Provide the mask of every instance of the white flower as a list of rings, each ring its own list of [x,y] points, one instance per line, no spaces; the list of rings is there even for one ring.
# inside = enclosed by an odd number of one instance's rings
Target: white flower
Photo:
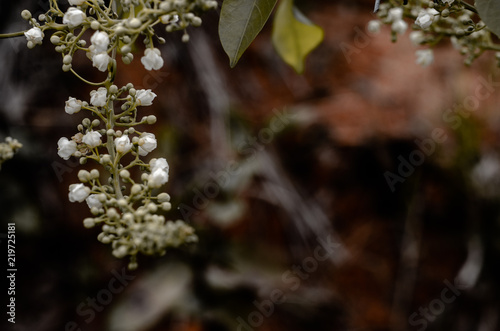
[[[401,20],[402,20],[403,13],[403,9],[399,7],[395,8],[391,8],[388,12],[388,13],[387,17],[390,22],[395,22]]]
[[[86,187],[84,184],[80,183],[78,184],[71,184],[69,187],[69,194],[68,194],[70,202],[76,202],[74,201],[82,202],[89,196],[90,192],[90,188]]]
[[[84,143],[88,145],[89,147],[94,148],[100,145],[102,142],[100,138],[101,138],[101,134],[99,132],[95,131],[90,131],[83,136],[82,141]]]
[[[86,198],[86,202],[88,206],[90,209],[94,207],[97,208],[102,208],[103,204],[99,201],[98,196],[97,194],[91,194]]]
[[[78,26],[82,24],[86,17],[86,14],[82,11],[81,10],[74,7],[69,7],[66,13],[64,14],[63,19],[63,24],[67,24],[69,28],[73,28]]]
[[[162,185],[166,183],[168,179],[169,166],[165,158],[152,158],[149,163],[151,168],[151,173],[149,176],[148,186],[152,188],[158,188]]]
[[[416,64],[420,65],[423,67],[425,67],[433,63],[434,57],[432,49],[426,49],[424,50],[418,50],[416,51],[416,55],[417,59],[416,60]]]
[[[168,172],[163,169],[159,168],[153,171],[149,176],[148,182],[148,186],[152,188],[158,188],[160,187],[168,181]]]
[[[127,153],[132,147],[132,142],[131,144],[129,137],[126,135],[124,135],[120,137],[115,139],[114,144],[115,142],[116,150],[119,152],[123,154]]]
[[[42,44],[43,37],[44,35],[41,29],[37,27],[33,27],[26,32],[24,34],[28,42],[30,42],[30,41],[34,44]]]
[[[106,32],[96,31],[92,36],[90,40],[91,40],[91,42],[94,47],[93,49],[95,53],[99,53],[106,52],[108,48],[110,41],[108,34]]]
[[[81,101],[80,101],[73,97],[70,97],[65,103],[65,112],[69,114],[73,114],[79,112],[81,109]]]
[[[152,158],[149,163],[151,168],[151,172],[152,172],[157,169],[162,169],[168,172],[169,168],[169,166],[167,160],[164,158]]]
[[[443,3],[448,3],[450,5],[455,1],[453,0],[442,0]]]
[[[154,134],[145,132],[145,133],[141,134],[139,141],[139,146],[138,151],[139,155],[144,156],[156,149],[157,145],[157,141]]]
[[[111,59],[109,55],[105,52],[104,52],[97,54],[93,55],[92,60],[94,68],[95,67],[102,72],[106,71],[108,67],[108,65]]]
[[[415,22],[415,24],[419,26],[420,28],[425,29],[427,28],[433,23],[435,16],[439,14],[440,13],[436,10],[432,8],[433,9],[424,10],[420,12]]]
[[[106,88],[102,87],[101,87],[97,90],[98,91],[94,90],[90,92],[91,98],[90,103],[93,105],[97,107],[101,107],[106,105],[107,99],[107,92]]]
[[[157,70],[163,67],[164,62],[161,56],[159,49],[155,48],[147,48],[144,52],[145,55],[141,58],[141,61],[144,66],[147,70],[153,70],[151,69]]]
[[[405,33],[408,27],[408,24],[403,20],[394,21],[391,27],[393,31],[401,35]]]
[[[152,105],[152,102],[157,95],[149,89],[145,90],[146,89],[141,89],[136,91],[136,99],[139,105],[143,106],[147,106]]]
[[[418,46],[422,44],[422,43],[425,39],[425,34],[421,31],[412,31],[409,36],[410,41],[416,46]]]
[[[85,1],[86,0],[68,0],[70,5],[82,5]]]
[[[367,31],[369,31],[371,33],[376,33],[380,32],[381,26],[382,26],[382,22],[379,20],[372,20],[368,22],[367,27]]]
[[[71,141],[64,137],[63,137],[58,140],[58,155],[65,160],[68,160],[71,155],[77,151],[77,146],[76,142],[71,140]]]

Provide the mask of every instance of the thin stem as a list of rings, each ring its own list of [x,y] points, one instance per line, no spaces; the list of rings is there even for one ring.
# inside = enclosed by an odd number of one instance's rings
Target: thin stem
[[[470,11],[475,12],[473,13],[478,14],[478,12],[476,8],[472,5],[464,1],[461,1],[461,3],[464,7],[465,8],[469,10]]]
[[[105,84],[107,80],[104,81],[99,83],[91,82],[87,80],[82,77],[75,71],[71,68],[70,67],[70,71],[78,78],[84,82],[90,85],[97,86],[101,86]]]
[[[6,38],[10,38],[14,37],[23,36],[25,32],[29,31],[28,30],[24,30],[24,31],[13,32],[13,33],[0,34],[0,39]]]

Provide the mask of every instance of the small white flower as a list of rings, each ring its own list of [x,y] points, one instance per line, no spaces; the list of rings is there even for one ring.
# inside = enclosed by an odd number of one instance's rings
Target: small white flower
[[[169,168],[169,166],[167,160],[164,158],[152,158],[149,163],[151,168],[151,172],[152,172],[157,169],[162,169],[168,172]]]
[[[442,0],[443,3],[448,3],[450,5],[455,1],[453,0]]]
[[[412,31],[409,36],[410,41],[416,46],[418,46],[422,44],[422,43],[425,39],[425,34],[421,31]]]
[[[94,90],[90,92],[91,98],[90,103],[95,106],[98,107],[102,107],[106,105],[107,99],[107,92],[106,88],[102,87],[101,87],[97,90],[98,91]]]
[[[33,27],[26,32],[24,34],[28,42],[30,42],[30,41],[34,44],[42,44],[43,39],[44,35],[41,29],[37,27]]]
[[[144,52],[145,55],[141,58],[141,61],[144,66],[147,70],[153,70],[151,69],[157,70],[163,67],[164,62],[160,52],[159,49],[155,48],[147,48]]]
[[[94,47],[93,49],[95,53],[102,53],[107,51],[110,41],[108,34],[105,32],[100,31],[96,31],[92,36],[90,40],[91,40],[91,42]]]
[[[69,114],[73,114],[79,112],[81,109],[81,101],[80,101],[73,97],[70,97],[65,103],[65,112]]]
[[[95,66],[99,71],[103,72],[107,70],[108,66],[109,63],[111,59],[109,55],[105,52],[104,52],[97,54],[93,55],[92,60],[94,68]]]
[[[157,168],[149,175],[148,182],[148,186],[152,188],[158,188],[160,187],[168,181],[168,172],[161,168]]]
[[[427,10],[422,10],[419,14],[415,22],[416,25],[423,29],[427,28],[433,23],[435,16],[439,14],[439,12],[432,8]]]
[[[367,31],[369,31],[371,33],[379,33],[382,25],[382,22],[379,20],[372,20],[368,22],[367,27]]]
[[[401,35],[405,33],[408,27],[408,24],[403,20],[394,21],[391,27],[393,31]]]
[[[157,145],[157,141],[154,134],[145,132],[145,133],[141,134],[139,141],[139,146],[138,151],[139,155],[144,156],[156,149]]]
[[[91,190],[83,184],[79,183],[80,184],[71,184],[69,187],[69,194],[68,194],[70,202],[74,202],[78,201],[79,202],[83,202],[89,195]]]
[[[78,26],[82,24],[86,17],[86,14],[82,11],[81,10],[74,7],[69,7],[63,17],[63,24],[67,24],[69,28],[73,28]]]
[[[71,155],[77,151],[77,146],[76,142],[71,140],[71,141],[64,137],[63,137],[58,140],[58,155],[65,160],[68,160]]]
[[[133,146],[128,136],[126,135],[124,135],[120,137],[115,139],[114,144],[115,142],[116,150],[119,152],[123,154],[127,153],[132,147]]]
[[[157,95],[149,89],[145,90],[146,89],[141,89],[136,91],[136,99],[139,105],[143,106],[147,106],[152,105],[152,102]]]
[[[68,0],[70,5],[77,5],[77,6],[81,5],[86,1],[84,0]]]
[[[90,209],[94,207],[97,208],[102,208],[102,203],[100,202],[97,194],[91,194],[86,198],[86,202],[88,206]]]
[[[416,56],[417,58],[415,63],[424,67],[428,66],[433,63],[434,58],[433,51],[432,49],[427,49],[423,50],[417,50],[416,52]]]
[[[388,12],[388,13],[387,17],[390,22],[395,22],[401,20],[402,20],[403,13],[403,9],[399,7],[395,8],[391,8]]]
[[[101,134],[99,132],[95,131],[90,131],[83,136],[82,141],[84,143],[88,145],[89,147],[94,148],[100,145],[102,142],[100,138],[101,138]]]

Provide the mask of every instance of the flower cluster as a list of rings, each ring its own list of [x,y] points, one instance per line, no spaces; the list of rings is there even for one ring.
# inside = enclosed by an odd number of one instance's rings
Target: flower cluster
[[[51,43],[55,45],[55,50],[62,55],[64,71],[72,71],[72,62],[75,51],[84,50],[94,67],[103,72],[116,65],[112,52],[119,52],[124,63],[130,64],[134,58],[132,51],[135,43],[139,36],[144,36],[143,42],[146,48],[142,57],[141,62],[147,70],[159,70],[163,65],[163,60],[159,49],[154,46],[154,38],[160,43],[165,43],[164,38],[159,37],[154,29],[157,24],[164,24],[167,32],[184,30],[182,39],[185,43],[190,39],[186,29],[190,26],[196,27],[201,25],[202,19],[194,13],[217,8],[217,1],[205,0],[124,0],[119,1],[123,18],[120,18],[116,10],[117,2],[112,0],[109,7],[102,1],[69,0],[70,7],[62,12],[56,0],[50,0],[50,9],[36,20],[27,9],[22,12],[22,17],[31,24],[32,28],[25,32],[28,47],[32,48],[42,43],[45,30],[55,30],[50,39]],[[94,32],[90,39],[90,44],[84,38],[89,30]]]
[[[10,137],[6,137],[4,143],[0,143],[0,169],[2,164],[3,163],[12,158],[13,158],[14,154],[21,148],[22,148],[22,144],[17,141],[17,140]]]
[[[130,254],[131,258],[129,268],[136,268],[136,256],[139,252],[145,254],[164,254],[168,247],[178,246],[182,243],[194,242],[197,238],[192,228],[181,221],[165,221],[165,217],[156,213],[169,211],[171,207],[169,194],[163,193],[156,195],[152,192],[167,183],[169,176],[169,166],[165,158],[153,158],[147,163],[141,159],[157,149],[157,140],[153,133],[136,130],[137,126],[156,123],[156,116],[138,116],[142,108],[152,105],[156,95],[149,89],[137,89],[130,83],[120,88],[115,85],[99,88],[90,92],[89,103],[70,96],[65,105],[65,112],[72,115],[86,110],[93,115],[94,119],[84,118],[77,127],[78,132],[70,138],[63,137],[58,140],[58,155],[65,160],[73,156],[79,158],[81,164],[85,164],[89,159],[104,167],[108,176],[107,182],[102,180],[101,172],[97,169],[79,171],[78,176],[80,183],[70,185],[68,196],[71,202],[86,202],[93,217],[84,219],[84,226],[88,228],[99,225],[103,228],[98,238],[102,243],[112,243],[113,255],[120,258]],[[131,173],[136,169],[142,173],[139,181],[134,180]]]
[[[169,166],[165,158],[152,158],[148,161],[143,160],[157,148],[158,143],[154,133],[138,130],[144,125],[156,123],[156,117],[152,115],[142,115],[143,108],[152,105],[157,95],[149,89],[136,89],[132,83],[119,87],[113,83],[118,72],[117,55],[126,64],[131,64],[134,58],[132,52],[139,37],[143,40],[144,53],[140,60],[146,70],[159,70],[165,65],[160,51],[153,42],[164,43],[164,39],[157,34],[156,27],[163,25],[167,32],[183,30],[182,42],[190,40],[186,30],[190,26],[199,27],[202,22],[199,13],[217,7],[217,2],[208,0],[122,0],[108,1],[68,0],[70,6],[61,11],[57,0],[49,0],[50,9],[36,19],[25,9],[21,15],[32,27],[24,33],[29,49],[42,43],[46,33],[52,31],[50,41],[61,55],[63,71],[71,72],[84,82],[95,87],[86,101],[71,97],[65,102],[64,111],[71,116],[84,111],[88,114],[77,127],[77,132],[71,137],[61,137],[57,143],[59,156],[66,160],[72,157],[77,157],[82,165],[91,160],[101,169],[80,170],[78,174],[79,182],[69,186],[68,199],[72,202],[86,202],[93,217],[84,218],[83,225],[88,228],[99,226],[102,230],[98,237],[99,242],[112,245],[112,254],[119,258],[130,256],[129,269],[137,268],[137,253],[163,255],[168,247],[174,247],[197,240],[193,228],[181,221],[167,221],[162,214],[171,210],[170,197],[167,193],[159,192],[169,179]],[[79,75],[73,68],[73,60],[75,52],[84,52],[96,70],[108,73],[103,82],[90,82]]]
[[[469,65],[486,50],[500,51],[500,46],[492,42],[491,32],[485,28],[485,24],[477,18],[477,12],[473,6],[462,1],[448,0],[435,1],[431,0],[419,0],[410,2],[407,6],[402,6],[399,2],[391,1],[381,4],[377,13],[379,19],[368,22],[368,29],[372,32],[379,32],[381,24],[392,24],[392,40],[397,41],[397,36],[405,33],[408,25],[404,19],[410,20],[412,24],[412,31],[409,36],[414,46],[431,46],[425,49],[416,50],[416,63],[425,66],[431,65],[434,59],[432,47],[440,42],[446,37],[450,38],[453,45],[465,58],[465,63]]]

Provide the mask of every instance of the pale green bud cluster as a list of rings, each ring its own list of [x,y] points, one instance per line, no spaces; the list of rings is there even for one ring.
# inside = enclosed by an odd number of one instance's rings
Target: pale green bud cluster
[[[465,58],[465,64],[469,65],[486,50],[500,50],[500,45],[494,43],[491,32],[485,28],[485,24],[479,20],[476,10],[472,5],[459,1],[449,0],[443,1],[422,0],[418,1],[411,1],[406,5],[402,5],[398,2],[389,1],[381,4],[378,12],[379,22],[393,25],[392,34],[392,40],[396,41],[398,36],[404,33],[406,28],[401,31],[396,29],[393,21],[394,13],[400,13],[402,17],[411,23],[411,27],[414,31],[410,33],[410,39],[415,46],[430,46],[430,49],[417,51],[417,62],[425,66],[430,64],[433,60],[432,47],[443,41],[444,39],[449,38],[454,46]],[[371,21],[368,26],[376,27],[375,21]]]
[[[10,137],[6,137],[4,143],[0,143],[0,169],[2,164],[3,163],[8,160],[13,158],[14,154],[21,148],[22,148],[22,144],[17,141],[17,140]]]

